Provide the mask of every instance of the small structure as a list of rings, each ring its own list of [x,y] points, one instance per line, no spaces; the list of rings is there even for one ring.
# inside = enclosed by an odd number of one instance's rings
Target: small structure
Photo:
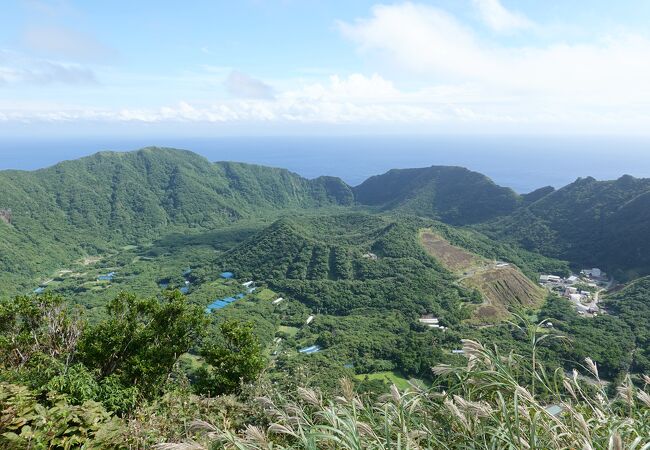
[[[314,320],[314,316],[312,315],[310,315],[306,320],[306,325],[308,325]]]
[[[550,405],[544,408],[547,413],[555,417],[559,415],[564,411],[564,407],[560,405]]]
[[[189,287],[186,286],[179,289],[179,290],[182,294],[187,295],[189,292]]]
[[[114,272],[110,272],[109,274],[103,275],[98,276],[97,280],[100,281],[112,281],[114,277],[117,274]]]
[[[251,287],[254,283],[254,281],[248,281],[244,283],[242,283],[242,287],[243,286],[247,288]]]
[[[221,299],[215,300],[206,307],[205,312],[209,313],[215,310],[221,309],[236,301],[245,297],[245,294],[241,293],[232,297],[228,297]]]
[[[506,262],[501,261],[497,261],[496,266],[497,268],[501,268],[508,267],[510,264]]]
[[[280,298],[277,299],[272,302],[273,305],[277,305],[278,304],[284,300],[281,296]]]
[[[34,289],[33,293],[38,295],[43,293],[45,290],[45,288],[43,287],[39,287],[35,289]]]
[[[453,349],[451,352],[452,354],[461,355],[465,353],[466,352],[462,349]]]
[[[593,278],[600,278],[603,274],[600,268],[593,268],[591,269],[585,269],[581,271],[581,273],[588,277]]]
[[[231,272],[222,272],[220,275],[221,278],[226,279],[230,279],[234,278],[234,274]]]
[[[581,295],[577,293],[574,293],[569,295],[569,298],[571,301],[579,303],[582,299],[582,295]]]
[[[372,260],[376,260],[378,259],[377,255],[371,252],[366,252],[368,253],[363,254],[362,257],[368,259]]]
[[[10,225],[12,221],[12,210],[10,209],[0,209],[0,221]]]
[[[320,351],[321,349],[321,347],[317,345],[312,345],[314,346],[307,347],[299,350],[300,353],[307,354],[312,354]]]
[[[439,324],[439,319],[435,317],[431,316],[424,316],[417,320],[423,324],[428,326],[430,328],[435,329],[439,329],[443,330],[447,328]]]
[[[572,275],[566,279],[569,284],[573,284],[577,282],[578,281],[578,277],[574,275]]]

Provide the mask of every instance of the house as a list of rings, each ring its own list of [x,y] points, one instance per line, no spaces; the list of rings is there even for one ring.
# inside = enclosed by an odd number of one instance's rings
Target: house
[[[539,280],[540,283],[546,283],[550,280],[548,280],[548,275],[540,275]]]
[[[566,279],[569,284],[573,284],[577,282],[578,281],[578,277],[574,275],[572,275]]]
[[[601,277],[602,273],[600,269],[598,268],[592,268],[591,271],[591,276],[594,277],[598,278]]]
[[[570,294],[569,298],[571,301],[579,303],[582,299],[582,295],[581,295],[577,293],[573,293],[575,294]]]
[[[561,277],[553,275],[548,275],[548,280],[549,282],[558,283],[561,281]]]

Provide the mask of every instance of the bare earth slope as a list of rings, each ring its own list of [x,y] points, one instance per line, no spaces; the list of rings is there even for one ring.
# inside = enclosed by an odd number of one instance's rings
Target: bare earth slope
[[[446,268],[459,276],[459,280],[465,287],[477,289],[484,301],[474,310],[474,320],[483,323],[503,319],[509,317],[509,307],[537,307],[541,305],[545,297],[544,290],[537,286],[514,265],[494,262],[459,247],[453,245],[439,235],[430,230],[420,230],[420,241],[428,253],[436,259]]]

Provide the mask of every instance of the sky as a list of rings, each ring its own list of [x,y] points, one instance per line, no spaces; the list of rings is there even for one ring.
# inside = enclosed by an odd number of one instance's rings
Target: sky
[[[0,133],[7,136],[121,135],[282,135],[390,133],[425,134],[531,133],[648,135],[650,129],[650,2],[646,0],[449,0],[381,3],[362,0],[246,0],[140,1],[3,0],[0,18]]]

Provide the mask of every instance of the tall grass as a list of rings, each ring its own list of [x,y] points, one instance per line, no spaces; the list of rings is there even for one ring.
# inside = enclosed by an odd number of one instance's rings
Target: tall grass
[[[318,391],[302,387],[294,393],[273,392],[255,400],[268,419],[245,425],[239,429],[197,421],[191,425],[198,440],[205,443],[159,444],[158,450],[218,448],[246,450],[317,449],[373,450],[462,449],[619,449],[650,450],[650,377],[644,376],[636,386],[628,376],[612,395],[600,378],[597,365],[590,359],[585,360],[586,377],[574,371],[568,375],[560,369],[548,374],[541,364],[511,353],[503,356],[496,348],[487,348],[475,341],[465,340],[463,344],[467,363],[464,367],[439,366],[432,369],[440,381],[435,388],[424,388],[415,384],[403,392],[393,385],[390,392],[377,400],[370,401],[356,394],[350,380],[342,380],[338,397],[324,399]],[[525,386],[532,386],[534,379],[535,392]]]

